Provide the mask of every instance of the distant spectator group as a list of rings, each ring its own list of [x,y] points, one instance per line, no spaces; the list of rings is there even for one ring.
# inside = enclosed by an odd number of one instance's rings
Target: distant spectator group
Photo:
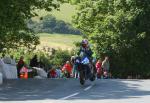
[[[109,65],[110,67],[109,61],[109,57],[108,59],[107,55],[103,61],[100,59],[97,61],[96,66],[97,74],[97,78],[106,78],[111,77],[111,74],[109,68],[110,68]]]
[[[49,73],[49,77],[52,78],[64,78],[62,77],[68,78],[72,77],[73,78],[79,78],[79,71],[77,69],[77,65],[74,61],[75,59],[74,55],[72,58],[71,56],[71,60],[66,62],[62,67],[59,67],[55,69],[54,68],[50,69]],[[97,60],[95,65],[97,78],[99,79],[103,78],[108,79],[106,78],[111,78],[110,67],[109,60],[108,56],[106,56],[103,61],[100,59]]]
[[[42,77],[55,78],[79,78],[79,71],[77,70],[77,66],[75,62],[75,58],[73,55],[69,61],[65,61],[67,62],[63,65],[61,66],[53,66],[47,71],[44,70],[44,62],[43,64],[40,60],[39,62],[38,59],[37,55],[34,55],[32,59],[31,59],[29,64],[27,65],[24,60],[24,58],[22,55],[16,64],[16,60],[12,57],[14,56],[6,56],[3,54],[0,60],[0,65],[2,64],[1,62],[4,62],[6,64],[12,64],[15,68],[16,66],[17,77],[20,78],[30,78],[38,75],[38,73],[42,75]],[[104,59],[105,60],[98,59],[95,64],[97,78],[106,78],[111,77],[111,74],[109,68],[110,68],[109,59],[107,55]],[[2,68],[1,66],[0,68]],[[10,67],[9,69],[11,69]],[[40,73],[41,72],[43,73]]]

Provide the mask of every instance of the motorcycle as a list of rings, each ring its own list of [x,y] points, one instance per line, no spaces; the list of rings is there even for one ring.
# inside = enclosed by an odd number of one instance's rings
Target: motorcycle
[[[75,62],[77,65],[78,70],[79,72],[80,84],[83,85],[85,84],[85,81],[89,79],[90,81],[94,81],[96,77],[96,69],[93,63],[91,62],[90,61],[87,57],[85,57],[82,59],[79,57],[77,57],[75,61]]]

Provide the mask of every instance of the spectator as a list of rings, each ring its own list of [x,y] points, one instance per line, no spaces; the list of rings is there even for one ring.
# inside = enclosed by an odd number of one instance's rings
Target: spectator
[[[22,56],[21,56],[19,61],[17,65],[17,70],[18,78],[20,78],[20,71],[25,64],[24,59],[23,61],[24,57]]]
[[[21,68],[20,73],[20,78],[24,79],[28,79],[28,69],[26,65],[24,64],[25,65]]]
[[[107,78],[106,76],[108,76],[110,64],[109,65],[109,60],[108,56],[106,56],[102,63],[103,73],[104,73],[104,77]]]
[[[57,74],[55,69],[53,67],[51,70],[50,68],[49,76],[50,74],[50,78],[56,78]]]
[[[60,67],[57,67],[56,71],[57,77],[57,78],[61,78],[61,72]]]
[[[71,59],[71,63],[73,66],[72,75],[74,78],[78,78],[79,74],[79,73],[77,69],[77,64],[75,62],[75,56],[72,56]]]
[[[70,78],[71,77],[72,69],[72,68],[69,61],[68,60],[64,66],[63,65],[62,72],[63,72],[65,77]]]
[[[35,56],[30,60],[30,66],[33,67],[38,67],[39,65],[37,57],[37,55],[33,55]]]
[[[102,63],[101,59],[99,59],[96,64],[97,76],[97,78],[101,78],[102,72]]]

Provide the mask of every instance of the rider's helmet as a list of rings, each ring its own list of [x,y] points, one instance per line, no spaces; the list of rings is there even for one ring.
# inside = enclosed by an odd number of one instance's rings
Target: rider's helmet
[[[87,39],[83,39],[81,43],[82,47],[85,48],[88,46],[88,40]]]

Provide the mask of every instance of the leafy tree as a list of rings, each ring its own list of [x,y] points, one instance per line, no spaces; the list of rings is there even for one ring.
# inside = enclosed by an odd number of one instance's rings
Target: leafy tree
[[[57,20],[56,22],[56,26],[54,28],[54,32],[58,33],[71,34],[81,34],[79,30],[75,28],[69,23],[67,23],[61,20]]]
[[[66,61],[70,61],[71,53],[69,51],[65,50],[64,50],[58,49],[60,50],[56,50],[56,51],[53,55],[52,54],[50,58],[51,58],[50,62],[51,64],[56,66],[60,66],[64,65]]]
[[[150,14],[150,1],[148,0],[75,0],[78,2],[74,2],[78,5],[78,12],[74,18],[74,21],[73,21],[77,28],[79,28],[85,35],[86,33],[88,37],[95,46],[95,50],[99,56],[105,55],[109,55],[111,59],[111,69],[114,75],[116,76],[127,77],[127,75],[131,75],[135,76],[138,74],[146,78],[150,76],[150,69],[149,71],[150,66],[149,62],[150,54],[150,21],[149,22]]]
[[[47,16],[43,17],[42,24],[43,24],[43,28],[47,28],[48,30],[48,28],[52,30],[53,30],[56,25],[56,18],[54,16],[50,15],[45,15]]]
[[[53,9],[57,9],[58,8],[60,4],[63,0],[1,0],[0,3],[0,40],[0,47],[1,51],[3,48],[13,48],[21,46],[32,47],[32,45],[36,45],[39,43],[38,38],[27,26],[27,20],[31,18],[32,17],[37,16],[36,12],[35,14],[35,9],[44,9],[50,11]]]
[[[56,17],[55,17],[52,15],[47,15],[43,17],[42,18],[39,23],[30,19],[27,24],[28,24],[28,27],[34,31],[38,33],[40,32],[53,33],[68,34],[81,34],[79,30],[75,28],[69,23],[67,23],[61,20],[57,20]]]
[[[54,29],[55,32],[60,33],[67,33],[67,26],[65,22],[61,20],[58,20],[56,23],[56,27]]]

